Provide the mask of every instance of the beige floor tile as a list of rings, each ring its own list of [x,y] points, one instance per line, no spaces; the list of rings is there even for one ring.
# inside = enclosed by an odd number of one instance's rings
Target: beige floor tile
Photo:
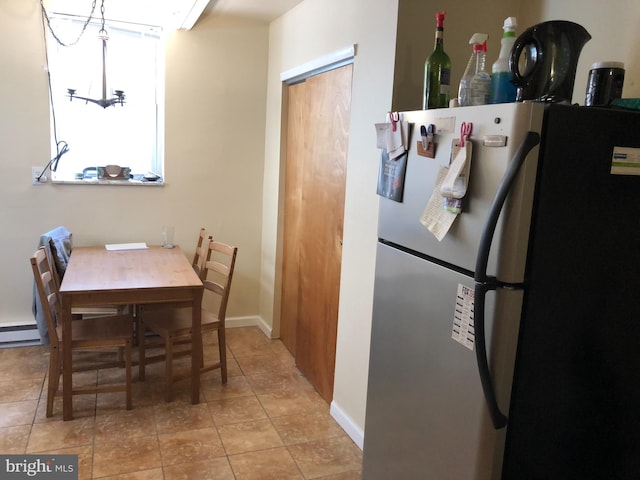
[[[4,454],[21,454],[25,453],[32,425],[21,425],[20,426],[0,427],[0,451]]]
[[[162,462],[163,466],[167,466],[182,463],[187,463],[219,457],[225,456],[225,451],[217,431],[215,428],[206,428],[204,429],[194,430],[160,435],[158,436],[161,452]]]
[[[28,400],[37,400],[40,396],[43,383],[43,378],[39,378],[7,378],[3,381],[0,382],[0,403],[25,401]]]
[[[46,398],[47,400],[46,383],[37,408],[35,422],[33,423],[44,423],[62,420],[63,404],[62,396],[59,395],[55,397],[53,407],[53,417],[46,417]],[[73,408],[73,415],[74,419],[94,417],[96,412],[96,394],[90,394],[88,395],[75,395],[72,400]]]
[[[156,426],[152,407],[145,407],[143,408],[135,408],[129,411],[125,410],[102,414],[98,413],[95,418],[95,443],[101,443],[115,441],[126,438],[143,437],[156,434]]]
[[[272,350],[271,351],[272,354],[277,356],[281,361],[289,364],[295,367],[295,358],[292,354],[287,348],[282,341],[278,340],[274,341]]]
[[[217,337],[215,342],[208,342],[204,343],[204,357],[206,363],[218,363],[220,358],[218,342],[217,344]],[[232,353],[228,346],[226,347],[227,358],[232,358]]]
[[[144,381],[139,381],[137,367],[133,372],[134,380],[132,384],[132,403],[134,409],[147,407],[165,403],[165,392],[164,369],[162,373],[157,375],[151,370],[147,369],[146,377]],[[99,404],[100,410],[103,404]],[[106,404],[103,406],[110,408]]]
[[[273,418],[272,423],[286,445],[301,443],[317,440],[337,437],[345,435],[342,429],[329,414],[323,413],[316,413],[314,414],[308,414],[288,416]]]
[[[209,460],[176,465],[163,468],[164,474],[164,480],[235,480],[227,457],[220,457]]]
[[[88,480],[92,479],[93,451],[93,445],[86,445],[88,446],[75,447],[67,449],[55,449],[39,453],[50,455],[56,454],[61,455],[78,455],[78,480]]]
[[[140,382],[144,386],[134,385],[134,397],[135,405],[139,404],[144,405],[158,403],[158,399],[164,402],[165,396],[165,379],[164,366],[152,365],[156,368],[147,367],[147,371],[144,383]],[[205,373],[201,377],[201,400],[206,402],[206,395],[213,390],[222,386],[220,369]],[[174,398],[190,402],[191,388],[189,379],[184,379],[174,383]],[[235,360],[228,358],[227,363],[227,373],[229,384],[232,378],[238,377],[242,377],[242,371]],[[174,373],[184,373],[188,372],[188,364],[182,366],[178,365],[179,370],[174,370]],[[137,396],[136,388],[140,389],[141,393]],[[152,396],[148,393],[151,392]]]
[[[227,454],[231,455],[284,446],[282,441],[269,420],[261,420],[220,426],[218,430]]]
[[[165,402],[164,363],[148,364],[146,380],[139,382],[137,367],[133,369],[133,411],[125,410],[123,393],[73,396],[74,421],[62,422],[62,397],[55,397],[53,418],[45,418],[48,347],[22,347],[0,351],[0,381],[0,453],[50,453],[52,444],[59,448],[55,453],[79,454],[79,479],[145,480],[206,479],[227,480],[276,480],[321,478],[325,480],[360,480],[361,453],[329,416],[329,407],[295,366],[293,357],[279,340],[268,340],[257,327],[228,329],[228,383],[222,386],[220,370],[202,376],[202,404],[191,405],[189,379],[177,383],[175,401]],[[115,369],[74,373],[74,386],[79,387],[123,379],[123,370]],[[178,366],[189,369],[189,358],[178,359]],[[215,348],[215,337],[210,337],[206,348]],[[88,356],[73,363],[89,361]]]
[[[288,446],[289,451],[303,473],[307,479],[312,479],[361,469],[362,458],[362,454],[358,447],[347,437],[343,437],[321,440]]]
[[[360,469],[355,471],[351,471],[327,476],[321,478],[321,480],[361,480],[361,473]]]
[[[321,413],[328,413],[329,407],[325,401],[314,391],[296,391],[288,391],[258,395],[258,398],[270,417],[275,417],[304,414]]]
[[[48,377],[44,379],[42,387],[42,392],[36,415],[35,423],[39,423],[62,420],[63,400],[61,393],[62,389],[62,377],[60,377],[58,394],[55,396],[53,410],[53,417],[46,418],[46,406],[48,382]],[[84,394],[80,395],[74,395],[72,399],[73,413],[74,418],[81,418],[92,417],[95,415],[96,403],[96,394]],[[83,388],[95,386],[97,379],[97,371],[74,372],[72,379],[74,388]]]
[[[234,335],[231,333],[233,329],[227,329],[227,344],[235,357],[270,354],[278,349],[279,340],[271,340],[266,337],[259,331],[250,331],[243,335]]]
[[[134,472],[130,472],[125,474],[105,477],[101,477],[101,480],[158,480],[163,479],[163,472],[161,468],[157,468],[153,469]]]
[[[206,403],[200,403],[196,405],[175,401],[171,402],[164,402],[153,407],[157,434],[172,433],[188,430],[213,427],[213,420]]]
[[[286,373],[298,371],[293,363],[274,354],[267,354],[265,355],[256,355],[237,357],[235,357],[242,371],[245,376],[275,373]]]
[[[155,468],[161,465],[161,458],[159,445],[157,436],[152,436],[135,438],[103,443],[94,444],[93,472],[93,477],[98,478],[108,476],[121,475],[126,473],[147,470]]]
[[[228,377],[240,376],[244,375],[236,359],[231,356],[227,356],[227,373]],[[219,372],[215,372],[218,374],[219,376]]]
[[[242,376],[229,376],[226,385],[218,381],[214,382],[206,381],[202,383],[201,387],[202,393],[206,401],[209,401],[255,395],[246,377]]]
[[[256,327],[244,327],[240,328],[226,328],[226,340],[229,345],[236,345],[242,343],[247,343],[255,341],[261,337],[262,338],[266,339],[265,335]]]
[[[267,414],[263,408],[255,395],[242,397],[228,398],[208,402],[209,409],[217,426],[267,418]]]
[[[304,480],[303,476],[286,448],[271,449],[230,456],[229,458],[236,480]]]
[[[256,394],[262,394],[279,393],[300,390],[305,390],[311,392],[315,390],[297,369],[283,372],[272,372],[256,375],[252,375],[245,377]]]
[[[119,412],[126,413],[126,396],[125,392],[109,392],[105,393],[97,394],[96,405],[96,414],[101,415],[99,414],[117,413]],[[135,402],[132,389],[132,409],[136,409],[141,406]],[[146,407],[150,407],[152,405],[146,405]]]
[[[0,427],[4,427],[22,425],[31,425],[34,420],[38,403],[38,400],[27,400],[29,401],[24,401],[4,403],[0,403]]]
[[[50,450],[54,444],[57,448],[69,448],[92,444],[94,437],[95,420],[92,416],[85,418],[76,418],[70,421],[64,421],[60,420],[46,423],[33,424],[27,447],[27,453],[35,453]]]
[[[98,413],[112,411],[126,410],[126,396],[125,392],[110,392],[97,395],[97,409]],[[112,368],[98,371],[98,385],[125,386],[125,370],[122,368]],[[134,388],[137,382],[137,367],[132,368],[132,404],[135,409],[138,405],[133,398]]]
[[[95,415],[96,401],[96,394],[84,394],[80,395],[74,395],[72,399],[74,418],[86,417]],[[74,389],[87,388],[95,387],[97,383],[97,378],[98,372],[94,370],[73,373],[72,380]],[[41,399],[38,409],[36,422],[49,421],[46,417],[46,403],[48,384],[48,376],[43,383]],[[63,402],[62,393],[62,377],[59,378],[59,389],[54,400],[54,416],[58,419],[62,419],[62,408]]]
[[[36,378],[42,379],[48,368],[49,360],[49,346],[36,346],[38,347],[12,348],[0,349],[0,364],[5,365],[11,365],[11,369],[4,369],[0,370],[0,383],[9,380]]]

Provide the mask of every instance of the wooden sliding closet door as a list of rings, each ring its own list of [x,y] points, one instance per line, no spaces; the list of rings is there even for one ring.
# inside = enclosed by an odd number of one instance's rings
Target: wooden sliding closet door
[[[351,96],[352,65],[347,65],[309,78],[305,81],[288,87],[288,99],[283,269],[281,320],[281,339],[295,357],[297,366],[328,402],[332,401],[335,357],[342,245],[346,166]]]

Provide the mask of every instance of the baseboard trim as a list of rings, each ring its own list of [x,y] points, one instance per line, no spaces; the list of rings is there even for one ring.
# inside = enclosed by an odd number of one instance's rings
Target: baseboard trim
[[[364,439],[364,432],[353,420],[335,401],[331,401],[330,410],[330,414],[361,450],[363,449]]]
[[[21,346],[35,344],[40,344],[40,338],[36,324],[31,324],[23,325],[18,325],[0,326],[0,348],[7,347]],[[226,328],[235,328],[251,326],[255,326],[259,328],[267,338],[272,338],[272,328],[260,316],[247,316],[243,317],[231,317],[226,319]]]
[[[259,328],[267,338],[272,338],[272,330],[271,326],[266,323],[261,317],[257,316],[247,316],[243,317],[231,317],[226,319],[225,324],[226,328],[235,328],[251,326],[255,326]]]
[[[30,324],[28,325],[18,325],[4,326],[0,327],[0,348],[24,346],[29,345],[40,345],[40,338],[36,324]]]

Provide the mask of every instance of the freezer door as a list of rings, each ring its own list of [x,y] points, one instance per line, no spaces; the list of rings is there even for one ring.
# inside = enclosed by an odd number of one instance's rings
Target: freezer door
[[[418,479],[485,480],[499,479],[505,430],[494,430],[489,418],[479,378],[474,350],[452,339],[456,310],[461,308],[457,300],[459,284],[473,289],[473,279],[384,244],[378,245],[364,447],[363,480],[414,480]],[[521,292],[500,290],[487,296],[487,338],[489,346],[491,367],[502,411],[507,412],[518,325],[522,298]]]
[[[640,112],[553,104],[549,108],[542,145],[542,160],[527,278],[529,283],[524,303],[504,472],[504,480],[638,480],[640,476],[640,248],[640,173],[635,162],[640,156]]]
[[[470,272],[474,271],[480,236],[490,207],[499,184],[520,143],[529,131],[541,132],[543,105],[530,103],[516,103],[408,112],[403,115],[413,125],[405,178],[403,201],[399,203],[381,196],[380,205],[378,237],[435,258]],[[500,218],[489,260],[487,273],[509,283],[517,283],[523,280],[526,251],[537,162],[537,147],[527,158]],[[420,223],[420,219],[434,189],[439,168],[449,165],[453,140],[458,138],[462,121],[474,124],[471,138],[473,146],[469,184],[463,210],[444,239],[440,241]],[[417,143],[420,139],[420,126],[436,126],[436,159],[418,155]],[[496,136],[505,140],[506,146],[488,146]]]

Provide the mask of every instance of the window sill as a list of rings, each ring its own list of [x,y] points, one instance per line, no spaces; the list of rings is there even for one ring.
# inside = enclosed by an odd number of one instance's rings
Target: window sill
[[[164,185],[164,181],[160,180],[156,181],[147,181],[131,179],[127,180],[115,180],[99,179],[101,180],[95,179],[73,180],[52,180],[51,183],[55,185],[106,185],[129,186],[160,187]]]

